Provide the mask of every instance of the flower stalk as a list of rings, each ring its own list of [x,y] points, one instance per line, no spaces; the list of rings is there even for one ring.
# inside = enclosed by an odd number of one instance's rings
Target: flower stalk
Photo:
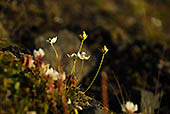
[[[80,53],[83,46],[83,44],[85,40],[88,36],[89,35],[86,35],[85,31],[82,32],[84,33],[80,35],[80,36],[82,40],[79,48],[78,53]],[[72,76],[75,72],[77,59],[76,57],[74,60],[73,66],[71,72],[71,74]]]
[[[103,53],[101,61],[97,71],[92,81],[88,87],[84,92],[84,94],[90,89],[94,82],[97,77],[102,65],[105,55],[108,51],[107,47],[104,45],[104,48],[102,50]]]
[[[58,37],[57,39],[57,36],[51,39],[50,37],[48,40],[46,40],[49,44],[50,42],[50,44],[54,51],[57,59],[58,59],[58,55],[57,51],[54,46],[53,44],[57,41]]]
[[[84,65],[84,60],[82,60],[80,71],[78,76],[78,80],[80,80],[80,77],[82,73]]]
[[[54,51],[57,59],[58,59],[58,54],[53,44],[54,43],[50,43],[52,48],[53,48]]]

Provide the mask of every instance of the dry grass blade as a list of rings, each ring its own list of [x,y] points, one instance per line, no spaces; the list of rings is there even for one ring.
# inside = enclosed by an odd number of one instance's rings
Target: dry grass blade
[[[109,105],[108,104],[108,100],[107,89],[108,85],[107,80],[108,80],[106,72],[102,72],[102,83],[101,81],[102,89],[102,96],[104,108],[104,113],[107,114],[108,114],[108,109]]]

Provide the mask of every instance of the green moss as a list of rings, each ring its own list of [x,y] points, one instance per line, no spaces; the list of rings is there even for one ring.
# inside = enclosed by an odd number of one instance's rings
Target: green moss
[[[63,113],[64,109],[62,108],[61,95],[57,89],[54,90],[54,98],[46,91],[46,86],[49,82],[48,78],[45,80],[41,72],[40,68],[36,67],[29,68],[27,65],[23,65],[23,63],[22,58],[18,58],[10,52],[5,51],[5,52],[0,51],[0,99],[4,99],[3,100],[0,104],[0,113],[21,113],[23,114],[29,111],[35,111],[38,113],[54,113],[54,109],[52,101],[52,99],[54,99],[59,113]],[[66,99],[71,99],[72,103],[68,105],[71,112],[73,112],[74,108],[76,108],[76,106],[80,106],[83,108],[89,106],[89,101],[93,100],[92,99],[84,94],[78,87],[74,87],[70,89],[70,90],[66,95]],[[68,86],[64,84],[64,85],[65,90]]]

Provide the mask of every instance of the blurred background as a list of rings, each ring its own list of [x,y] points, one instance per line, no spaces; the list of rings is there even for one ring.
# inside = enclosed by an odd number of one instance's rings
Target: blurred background
[[[122,100],[115,78],[116,77],[120,84],[120,86],[123,92],[124,99],[132,101],[139,106],[139,112],[150,106],[157,112],[166,114],[170,113],[169,106],[170,108],[170,48],[169,43],[170,45],[170,0],[160,1],[162,0],[71,0],[67,1],[61,0],[0,0],[0,48],[9,46],[10,45],[17,45],[21,47],[26,48],[33,52],[34,49],[42,48],[46,51],[46,56],[44,59],[55,67],[53,60],[54,60],[53,50],[51,48],[45,41],[50,37],[58,36],[58,40],[55,46],[61,56],[61,60],[64,70],[68,72],[72,63],[66,56],[67,52],[70,54],[78,50],[81,41],[79,35],[84,29],[88,35],[84,45],[84,50],[92,57],[87,62],[84,69],[81,85],[82,89],[86,88],[89,84],[94,76],[100,62],[102,54],[99,50],[105,45],[110,49],[106,56],[101,70],[106,72],[108,76],[108,86],[109,106],[110,110],[118,113],[121,112],[121,108],[116,97],[116,94],[122,103]],[[101,75],[99,75],[93,86],[87,94],[99,101],[102,101],[101,94]]]

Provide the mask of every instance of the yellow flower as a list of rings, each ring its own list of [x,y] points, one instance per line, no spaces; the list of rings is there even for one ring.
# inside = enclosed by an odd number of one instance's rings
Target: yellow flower
[[[105,55],[107,53],[109,49],[106,47],[106,46],[105,44],[103,49],[102,47],[102,51]]]
[[[82,32],[84,33],[79,36],[84,40],[89,36],[87,35],[86,35],[85,31]]]

